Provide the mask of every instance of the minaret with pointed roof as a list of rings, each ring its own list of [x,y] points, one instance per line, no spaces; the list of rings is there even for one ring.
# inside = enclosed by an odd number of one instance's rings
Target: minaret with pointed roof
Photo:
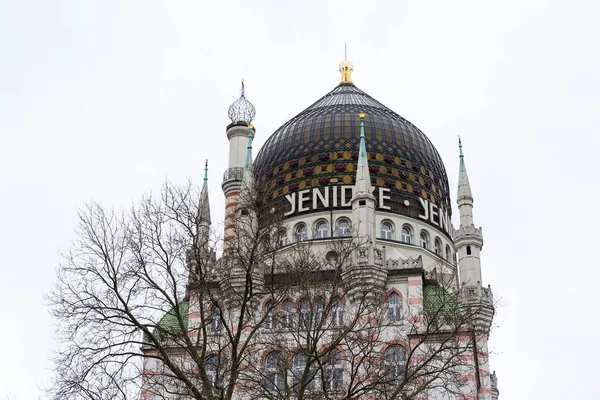
[[[479,309],[477,313],[471,321],[475,336],[476,356],[475,370],[478,400],[488,400],[497,399],[498,393],[497,388],[493,386],[489,367],[488,350],[487,342],[495,311],[492,291],[490,286],[484,287],[482,283],[481,264],[480,254],[483,246],[482,228],[474,226],[473,211],[473,196],[467,173],[462,146],[462,142],[459,137],[459,174],[457,200],[460,217],[460,227],[452,232],[458,260],[461,306],[468,310]]]
[[[473,213],[473,197],[466,169],[462,147],[462,143],[459,137],[459,147],[460,157],[457,200],[460,217],[460,224],[459,229],[454,231],[454,241],[457,253],[460,276],[460,282],[462,286],[476,286],[481,285],[482,278],[481,273],[481,269],[480,252],[483,246],[483,242],[482,229],[474,226]]]

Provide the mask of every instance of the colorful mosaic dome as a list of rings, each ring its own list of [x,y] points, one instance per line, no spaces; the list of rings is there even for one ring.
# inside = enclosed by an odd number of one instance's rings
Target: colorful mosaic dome
[[[441,157],[429,139],[414,125],[358,88],[348,80],[340,84],[316,102],[279,128],[266,142],[256,157],[255,164],[260,181],[267,184],[275,204],[289,194],[301,190],[334,185],[350,185],[354,183],[359,147],[359,113],[366,113],[365,132],[371,177],[373,186],[387,188],[400,195],[394,198],[409,198],[420,197],[451,212],[447,175]],[[391,210],[401,210],[404,205],[398,204]],[[412,212],[401,212],[407,214],[418,213],[417,208]]]

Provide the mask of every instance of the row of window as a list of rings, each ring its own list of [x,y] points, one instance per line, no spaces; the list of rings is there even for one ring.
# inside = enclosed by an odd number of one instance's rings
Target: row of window
[[[322,374],[318,373],[319,363],[304,353],[298,353],[294,355],[290,367],[286,366],[283,354],[279,351],[274,351],[268,354],[264,362],[265,389],[272,392],[285,390],[286,380],[290,378],[290,387],[295,387],[302,381],[306,382],[306,390],[313,390],[318,387],[327,390],[338,390],[343,388],[344,382],[344,369],[342,352],[334,348],[326,357],[322,363]],[[403,346],[397,345],[391,345],[385,351],[383,361],[385,371],[390,381],[398,385],[402,383],[405,375],[406,361],[406,352]],[[220,359],[217,355],[210,355],[206,361],[206,373],[209,380],[213,385],[222,383],[222,373],[220,373],[221,364]]]
[[[291,300],[285,300],[281,305],[280,309],[275,311],[271,299],[265,303],[265,309],[268,313],[265,320],[264,327],[267,329],[292,329],[298,326],[302,328],[308,328],[312,326],[325,327],[330,326],[334,327],[343,325],[344,321],[344,309],[342,301],[337,297],[332,299],[329,315],[325,315],[325,301],[321,298],[317,299],[314,306],[314,312],[308,299],[304,299],[299,302],[296,309]],[[389,321],[393,322],[400,321],[402,317],[402,302],[399,294],[393,292],[388,296],[387,305],[387,316]],[[223,326],[219,309],[215,308],[211,314],[210,324],[208,328],[211,333],[217,333],[221,331]]]
[[[318,220],[315,225],[315,239],[323,239],[328,238],[332,235],[336,237],[351,237],[351,221],[346,217],[337,219],[334,232],[331,232],[329,224],[326,220]],[[301,242],[309,239],[307,226],[303,221],[294,227],[293,236],[294,242]],[[283,228],[279,235],[280,245],[283,246],[289,244],[288,239],[287,231]]]
[[[305,299],[300,301],[297,308],[294,307],[292,301],[286,300],[282,303],[279,310],[273,311],[273,303],[269,300],[265,305],[265,309],[269,313],[266,317],[264,327],[267,329],[292,329],[298,326],[302,328],[306,328],[312,326],[325,327],[329,325],[334,327],[343,325],[344,319],[344,309],[343,304],[339,298],[334,298],[332,301],[329,315],[325,315],[325,301],[322,299],[318,299],[315,304],[313,313],[309,300]],[[402,317],[402,304],[400,295],[394,292],[388,296],[387,305],[387,316],[389,321],[393,322],[400,321]]]
[[[351,236],[351,225],[350,220],[344,217],[336,220],[335,230],[331,232],[329,222],[325,220],[318,220],[315,225],[315,239],[321,239],[329,238],[332,234],[336,237],[347,237]],[[419,235],[419,246],[432,251],[440,257],[444,257],[448,262],[452,261],[452,254],[451,247],[447,244],[444,250],[440,237],[435,237],[432,250],[430,237],[428,231],[422,230]],[[380,233],[379,238],[389,240],[397,240],[394,224],[388,220],[384,220],[380,226]],[[309,239],[307,226],[303,221],[294,227],[293,238],[294,242],[301,242]],[[407,224],[402,226],[399,239],[402,243],[411,244],[416,244],[412,227]],[[284,228],[280,233],[279,238],[281,247],[289,244],[287,232]]]
[[[294,308],[291,301],[287,300],[282,303],[281,309],[276,312],[270,312],[267,316],[264,325],[266,329],[291,329],[297,326],[304,328],[315,326],[325,327],[329,325],[334,327],[343,325],[344,317],[344,311],[342,301],[338,298],[334,298],[331,303],[330,310],[330,315],[325,315],[325,302],[322,298],[317,300],[314,307],[314,313],[311,309],[311,305],[308,299],[304,299],[299,302],[297,309]],[[265,306],[266,311],[273,308],[272,302],[268,301]]]

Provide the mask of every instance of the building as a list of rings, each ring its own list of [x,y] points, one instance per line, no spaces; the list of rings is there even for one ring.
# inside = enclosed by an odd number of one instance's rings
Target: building
[[[351,81],[352,63],[340,63],[341,81],[334,89],[279,128],[253,158],[252,149],[254,108],[245,96],[243,82],[241,96],[229,109],[229,168],[224,172],[222,186],[226,201],[223,255],[218,259],[209,244],[211,222],[206,174],[198,208],[197,239],[190,257],[190,282],[187,296],[178,309],[164,316],[157,327],[174,342],[166,351],[181,352],[181,367],[191,378],[183,383],[168,371],[153,345],[147,344],[142,398],[294,398],[325,398],[498,399],[496,374],[490,372],[487,343],[494,314],[493,296],[490,287],[483,286],[480,254],[483,244],[482,230],[474,224],[472,195],[460,140],[457,201],[460,224],[456,230],[451,223],[452,207],[445,165],[430,140],[414,125],[355,86]],[[200,352],[177,349],[178,337],[193,338]],[[186,333],[173,321],[184,316]]]

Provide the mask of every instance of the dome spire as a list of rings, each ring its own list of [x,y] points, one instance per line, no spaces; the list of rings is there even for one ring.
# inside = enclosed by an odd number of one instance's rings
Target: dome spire
[[[344,61],[339,64],[339,70],[341,74],[341,80],[340,84],[353,84],[351,80],[351,74],[353,71],[353,63],[347,61],[347,51],[346,42],[344,46],[345,47],[344,56]]]
[[[241,123],[246,124],[250,124],[254,118],[256,113],[254,106],[245,98],[245,84],[242,78],[241,85],[241,96],[230,106],[228,111],[228,115],[232,123],[235,124]]]

